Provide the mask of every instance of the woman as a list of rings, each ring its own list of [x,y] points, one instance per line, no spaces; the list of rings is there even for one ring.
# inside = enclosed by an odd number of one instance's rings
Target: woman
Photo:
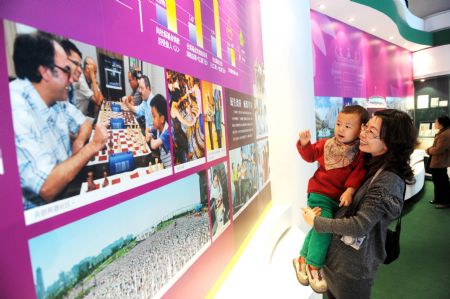
[[[434,185],[434,199],[429,202],[435,204],[436,208],[450,208],[450,196],[449,179],[446,168],[450,166],[450,118],[447,116],[441,116],[436,119],[435,124],[435,128],[439,130],[434,139],[433,146],[427,149],[426,151],[431,157],[430,168]]]
[[[415,179],[409,163],[409,157],[413,151],[416,138],[416,130],[410,117],[402,111],[391,109],[378,111],[361,130],[360,139],[360,150],[368,154],[367,171],[365,182],[356,193],[350,206],[341,209],[335,214],[335,219],[323,218],[314,214],[321,212],[307,208],[303,209],[303,217],[317,232],[333,234],[324,269],[324,275],[328,285],[328,298],[370,298],[371,289],[379,264],[383,262],[386,256],[385,247],[386,231],[389,223],[400,216],[402,210],[405,186],[405,182],[412,183]],[[348,238],[358,239],[360,244],[346,245]]]

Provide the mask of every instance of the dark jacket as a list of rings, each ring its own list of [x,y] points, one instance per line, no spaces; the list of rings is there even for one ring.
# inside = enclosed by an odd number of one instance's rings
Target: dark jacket
[[[333,233],[332,241],[328,251],[324,272],[328,285],[328,289],[338,298],[369,298],[373,281],[379,266],[384,260],[386,256],[385,248],[386,230],[390,222],[400,216],[403,205],[403,195],[405,184],[402,178],[392,172],[384,170],[370,183],[372,177],[368,178],[355,194],[352,204],[348,207],[341,208],[336,214],[334,220],[315,216],[314,223],[314,229],[320,233]],[[358,237],[365,236],[365,240],[358,251],[340,240],[342,235]],[[347,209],[356,210],[355,216],[347,218],[345,216]]]
[[[450,127],[445,129],[441,129],[436,135],[432,146],[425,151],[431,156],[430,168],[445,168],[450,167]]]

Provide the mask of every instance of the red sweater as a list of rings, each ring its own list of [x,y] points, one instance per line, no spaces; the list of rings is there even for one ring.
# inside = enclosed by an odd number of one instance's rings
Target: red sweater
[[[339,202],[340,195],[349,187],[352,187],[358,189],[364,181],[365,174],[365,170],[363,166],[363,154],[359,150],[351,164],[345,167],[328,170],[325,169],[324,154],[324,146],[327,139],[323,139],[314,144],[310,143],[302,147],[300,141],[297,142],[297,149],[303,159],[308,162],[313,162],[317,161],[319,163],[319,167],[309,181],[307,193],[316,193],[324,195]]]

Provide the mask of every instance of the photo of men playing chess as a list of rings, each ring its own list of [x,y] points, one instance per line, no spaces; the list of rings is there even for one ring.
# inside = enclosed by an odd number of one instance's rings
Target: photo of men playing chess
[[[75,201],[62,201],[62,199],[75,198],[83,194],[95,193],[95,197],[83,195],[83,205],[172,174],[172,160],[168,124],[167,101],[165,97],[164,69],[129,57],[103,50],[87,44],[27,28],[26,32],[21,32],[22,27],[15,23],[6,21],[4,26],[12,30],[5,30],[6,43],[13,46],[8,48],[8,64],[9,86],[16,148],[24,211],[49,204],[46,210],[36,214],[31,222],[41,220],[82,205]],[[151,81],[158,82],[154,87]]]

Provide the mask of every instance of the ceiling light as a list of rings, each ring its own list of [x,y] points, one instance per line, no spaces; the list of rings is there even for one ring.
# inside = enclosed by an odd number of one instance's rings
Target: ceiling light
[[[376,28],[372,28],[371,31],[371,32],[375,32],[376,30]]]
[[[408,43],[404,43],[403,46],[406,47],[408,46]]]
[[[425,79],[420,79],[420,82],[425,82]]]
[[[394,39],[394,36],[390,36],[389,39],[392,40]]]
[[[348,19],[349,22],[353,22],[355,19],[352,17]]]
[[[323,4],[321,4],[319,7],[319,9],[323,10],[327,7]]]

